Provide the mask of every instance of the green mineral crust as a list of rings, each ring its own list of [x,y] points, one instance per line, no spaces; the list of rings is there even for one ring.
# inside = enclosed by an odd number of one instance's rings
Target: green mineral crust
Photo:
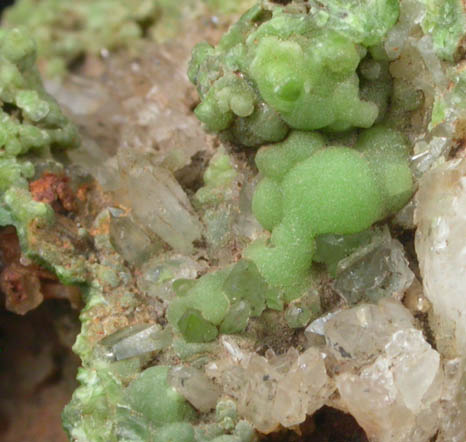
[[[52,160],[52,154],[78,145],[78,134],[74,125],[65,117],[57,103],[44,89],[36,65],[36,45],[27,33],[18,29],[10,30],[0,29],[0,99],[1,107],[0,142],[1,146],[0,159],[0,226],[12,225],[16,227],[24,252],[30,257],[46,261],[52,255],[46,249],[54,248],[45,244],[43,249],[34,237],[34,231],[54,224],[54,212],[48,204],[35,201],[29,191],[29,181],[36,177],[36,164],[40,161]],[[59,258],[54,264],[59,265]]]
[[[251,0],[234,1],[230,0],[185,0],[176,4],[169,0],[39,0],[18,0],[13,7],[6,11],[3,22],[7,27],[24,26],[37,43],[41,67],[48,77],[62,77],[73,64],[78,64],[88,55],[98,56],[112,51],[131,50],[143,39],[165,40],[174,37],[179,32],[180,20],[186,14],[199,15],[201,11],[224,15],[240,12],[252,4]]]
[[[222,38],[216,48],[202,42],[195,48],[189,71],[190,80],[197,86],[202,101],[194,112],[210,131],[225,132],[236,142],[250,146],[283,140],[290,129],[341,131],[356,127],[370,127],[383,111],[383,106],[375,101],[360,98],[360,79],[356,69],[369,50],[381,43],[384,36],[397,20],[399,11],[397,1],[376,1],[374,7],[362,6],[357,2],[352,3],[332,1],[324,9],[307,6],[297,1],[285,6],[262,3],[250,9]],[[345,19],[339,20],[344,13]]]
[[[19,0],[14,7],[7,10],[5,20],[7,26],[24,26],[37,42],[39,55],[47,64],[46,71],[48,75],[63,75],[71,64],[86,53],[99,54],[101,50],[112,50],[120,48],[127,48],[144,34],[146,29],[150,28],[157,16],[158,10],[158,3],[151,0],[109,0],[88,1],[58,0],[39,1],[33,0]]]
[[[63,284],[79,284],[86,303],[80,314],[82,328],[72,349],[81,357],[77,389],[63,413],[63,425],[71,442],[253,442],[267,438],[315,437],[319,421],[313,414],[330,406],[352,414],[370,441],[427,442],[438,432],[444,440],[464,440],[461,384],[466,379],[457,353],[441,351],[451,326],[433,315],[422,292],[417,263],[409,246],[413,240],[413,195],[426,172],[460,153],[466,109],[465,64],[457,63],[464,51],[464,14],[457,0],[404,0],[248,1],[89,1],[21,0],[4,15],[7,27],[0,30],[0,226],[15,226],[24,255],[53,271]],[[52,170],[70,175],[74,191],[83,184],[76,212],[64,214],[33,198],[31,183]],[[43,87],[36,66],[36,48],[25,29],[37,40],[39,54],[48,74],[64,75],[57,97],[70,107],[84,134],[80,145],[76,129]],[[103,73],[82,77],[75,63],[88,56],[99,56]],[[220,37],[224,16],[244,14]],[[88,99],[79,102],[77,90]]]

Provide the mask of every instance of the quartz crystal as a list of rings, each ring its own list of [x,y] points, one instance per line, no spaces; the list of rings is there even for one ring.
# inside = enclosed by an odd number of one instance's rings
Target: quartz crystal
[[[325,334],[330,352],[337,360],[335,368],[340,373],[334,378],[341,397],[343,407],[347,408],[365,430],[370,440],[379,441],[427,441],[435,432],[439,424],[440,397],[443,384],[443,370],[440,361],[440,354],[427,343],[421,331],[415,328],[414,319],[406,309],[396,301],[388,298],[379,301],[378,305],[363,305],[339,312],[330,318],[325,324]]]
[[[387,230],[373,233],[369,244],[361,246],[350,255],[339,261],[337,265],[334,286],[337,291],[351,303],[355,303],[362,300],[375,301],[385,296],[396,296],[401,297],[405,290],[410,287],[413,281],[414,275],[410,268],[402,245],[397,240],[392,238]]]
[[[433,306],[434,312],[438,317],[451,321],[455,324],[457,344],[455,350],[458,354],[465,355],[466,343],[466,325],[464,319],[466,312],[466,178],[466,159],[459,159],[445,163],[424,176],[420,184],[420,190],[417,195],[417,206],[415,217],[418,228],[416,236],[416,248],[419,258],[425,293]],[[450,336],[451,345],[455,345],[454,337]]]
[[[118,361],[136,356],[140,356],[150,352],[159,351],[165,349],[170,345],[172,337],[169,330],[163,330],[157,325],[141,324],[122,329],[101,341],[100,344],[108,349],[108,355]]]
[[[193,249],[193,241],[200,239],[201,228],[199,222],[185,193],[170,171],[160,167],[148,165],[143,158],[121,155],[119,159],[119,169],[122,174],[122,183],[123,189],[119,195],[122,203],[132,209],[133,215],[177,251],[188,253]]]
[[[180,367],[174,367],[169,371],[167,381],[197,409],[202,412],[208,412],[213,409],[214,409],[220,396],[220,388],[209,379],[202,370],[191,367]]]
[[[327,345],[335,358],[343,363],[361,366],[377,357],[397,331],[410,329],[414,328],[414,319],[409,312],[398,302],[390,298],[383,298],[377,305],[369,304],[361,304],[356,307],[338,312],[324,323],[324,328]]]
[[[234,350],[235,357],[241,360],[224,360],[212,363],[207,369],[208,375],[222,382],[226,393],[234,397],[238,402],[238,412],[253,423],[255,427],[264,433],[270,433],[280,426],[289,427],[298,425],[306,420],[306,415],[311,414],[323,405],[331,390],[327,384],[329,380],[322,355],[316,348],[311,348],[300,354],[295,348],[290,348],[286,354],[276,356],[272,350],[264,357],[251,353],[242,353],[239,349]],[[230,349],[234,349],[237,345],[224,341]]]
[[[364,429],[370,440],[383,442],[394,441],[426,441],[435,434],[438,424],[438,412],[440,393],[442,386],[442,373],[439,354],[426,343],[420,331],[413,329],[396,331],[373,363],[363,368],[359,374],[345,373],[337,376],[336,383],[343,402]]]

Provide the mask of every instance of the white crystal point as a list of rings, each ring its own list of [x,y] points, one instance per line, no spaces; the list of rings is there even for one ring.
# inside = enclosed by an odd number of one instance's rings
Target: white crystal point
[[[207,375],[220,380],[224,388],[224,393],[234,398],[238,405],[238,414],[249,421],[260,432],[266,434],[276,431],[282,426],[287,427],[297,426],[305,421],[307,417],[323,406],[335,389],[333,382],[328,377],[323,357],[319,349],[311,347],[302,353],[292,347],[285,354],[277,355],[269,349],[266,353],[266,357],[260,356],[255,353],[242,351],[240,359],[236,357],[239,348],[227,355],[227,359],[222,359],[210,364],[207,368]]]
[[[346,319],[351,321],[351,327],[342,327],[341,322],[328,322],[327,330],[332,336],[335,357],[343,353],[338,347],[345,345],[344,353],[351,352],[350,358],[358,358],[350,369],[335,377],[344,408],[348,410],[363,428],[370,439],[379,442],[426,442],[433,436],[439,425],[439,415],[438,411],[443,383],[443,373],[440,361],[440,355],[425,340],[421,331],[414,328],[412,318],[407,310],[394,300],[385,299],[377,306],[362,305],[346,311]],[[353,335],[344,335],[344,330]]]
[[[386,347],[386,355],[391,360],[394,383],[404,405],[414,413],[419,413],[425,402],[424,398],[432,384],[440,368],[440,356],[424,339],[421,331],[413,329],[409,329],[396,332]]]
[[[417,208],[415,212],[415,222],[418,228],[416,234],[416,250],[423,279],[425,294],[432,304],[435,313],[438,317],[442,328],[447,329],[449,320],[456,325],[456,344],[451,338],[451,345],[456,348],[456,353],[466,356],[466,204],[466,159],[448,162],[425,174],[420,183],[419,190],[416,197],[417,203]]]

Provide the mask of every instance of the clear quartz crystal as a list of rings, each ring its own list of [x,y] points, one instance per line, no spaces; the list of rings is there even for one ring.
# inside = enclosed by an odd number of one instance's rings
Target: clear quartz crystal
[[[405,329],[394,333],[382,352],[372,364],[365,367],[357,374],[346,372],[336,377],[336,383],[343,402],[353,416],[363,428],[370,439],[379,442],[426,442],[435,434],[439,424],[439,413],[440,389],[442,385],[442,372],[440,364],[440,356],[424,339],[420,331],[413,329]]]
[[[400,330],[413,328],[414,319],[407,309],[398,302],[390,298],[383,298],[377,305],[369,304],[363,304],[347,310],[343,310],[333,316],[324,324],[325,336],[328,348],[335,358],[343,364],[353,366],[361,366],[377,357],[382,352],[394,333]]]
[[[126,149],[120,149],[118,156],[119,169],[122,181],[118,195],[121,203],[132,210],[133,216],[156,234],[176,251],[188,254],[193,251],[193,241],[201,239],[201,225],[186,194],[174,177],[171,172],[161,167],[149,165],[146,157],[130,152]]]
[[[210,380],[202,370],[192,367],[177,366],[170,369],[167,379],[168,383],[171,385],[197,409],[201,412],[208,412],[215,408],[221,392],[220,388],[211,380]]]
[[[155,256],[146,261],[141,267],[141,271],[137,278],[137,283],[140,290],[147,295],[153,297],[158,297],[165,300],[174,297],[173,284],[176,279],[195,279],[204,268],[201,264],[194,259],[180,254],[164,254],[160,256]]]
[[[375,232],[370,243],[362,246],[338,263],[334,288],[350,303],[355,303],[361,300],[370,301],[375,301],[385,296],[401,295],[412,283],[414,275],[409,266],[403,247],[400,242],[392,238],[387,228],[383,230]]]
[[[116,360],[122,360],[152,352],[162,350],[168,347],[171,343],[172,339],[172,335],[169,329],[163,329],[157,324],[139,324],[122,329],[100,341],[100,344],[107,349],[107,355]]]
[[[133,265],[141,265],[151,254],[161,250],[162,246],[161,241],[157,243],[152,241],[146,232],[128,216],[118,209],[110,208],[110,241],[117,252],[127,261]]]

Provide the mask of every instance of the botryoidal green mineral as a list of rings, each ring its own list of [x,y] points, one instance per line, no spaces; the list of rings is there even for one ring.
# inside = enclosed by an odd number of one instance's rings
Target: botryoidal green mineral
[[[409,162],[410,144],[394,125],[389,112],[396,98],[388,68],[389,62],[381,43],[397,20],[400,8],[397,0],[372,0],[370,8],[362,1],[295,2],[261,2],[245,13],[215,47],[200,43],[194,51],[188,74],[198,89],[201,101],[195,112],[208,129],[241,146],[260,147],[254,160],[261,176],[253,198],[252,211],[266,232],[242,251],[242,259],[194,280],[180,279],[173,284],[174,294],[163,316],[163,334],[153,334],[150,348],[158,348],[156,367],[145,350],[126,353],[124,337],[115,344],[102,324],[107,317],[134,315],[143,307],[134,283],[133,270],[115,250],[108,233],[113,213],[107,208],[93,222],[96,262],[81,262],[82,266],[60,266],[61,252],[52,244],[40,243],[47,254],[39,256],[66,282],[82,282],[87,304],[81,313],[82,329],[73,348],[83,361],[78,374],[80,385],[63,414],[64,427],[72,441],[207,442],[254,442],[254,428],[238,415],[234,401],[221,399],[208,417],[200,413],[168,382],[174,366],[184,367],[195,359],[201,365],[219,354],[219,335],[249,333],[248,325],[265,317],[271,311],[280,312],[289,328],[303,328],[320,313],[320,299],[313,289],[313,262],[323,263],[333,275],[338,261],[371,240],[371,226],[395,213],[409,201],[414,188]],[[31,222],[53,223],[54,214],[48,205],[32,201],[27,182],[36,176],[32,159],[77,145],[76,131],[42,87],[36,69],[34,44],[21,30],[0,31],[0,96],[2,107],[0,174],[0,225],[16,225],[25,251],[29,251],[28,234]],[[212,159],[205,175],[205,184],[192,199],[200,212],[220,206],[238,174],[227,151],[220,149]],[[448,6],[430,9],[423,26],[433,34],[437,52],[445,49],[445,59],[453,58],[458,16],[449,22],[438,19],[447,16]],[[61,68],[84,49],[82,40],[63,39],[70,47],[49,55]],[[128,32],[114,34],[130,40],[139,33],[131,24]],[[106,17],[97,14],[96,25],[106,36]],[[420,105],[415,96],[408,104],[410,111]],[[455,24],[446,34],[442,22]],[[43,26],[37,15],[39,29],[50,31],[50,25]],[[87,2],[81,2],[86,13],[93,10]],[[107,1],[91,2],[96,8]]]
[[[98,56],[109,52],[121,50],[132,51],[141,39],[161,41],[174,37],[181,29],[181,20],[186,16],[196,15],[200,11],[223,15],[240,12],[252,4],[254,0],[184,0],[180,2],[174,2],[170,0],[50,0],[18,0],[4,12],[3,25],[10,27],[24,26],[37,43],[42,72],[48,77],[62,77],[77,63],[88,55]]]
[[[35,177],[34,158],[48,158],[52,150],[60,150],[76,147],[78,143],[78,135],[75,127],[64,115],[56,102],[44,90],[36,65],[36,47],[34,41],[23,31],[19,29],[8,30],[0,29],[0,205],[0,226],[14,225],[17,229],[24,252],[30,252],[28,245],[29,228],[32,222],[52,223],[54,218],[53,210],[49,205],[34,201],[29,192],[28,181]]]
[[[366,128],[371,127],[383,109],[373,101],[360,98],[360,81],[357,69],[362,59],[381,42],[385,34],[395,23],[398,17],[399,7],[397,1],[378,1],[376,14],[369,8],[363,8],[356,2],[345,7],[336,2],[329,2],[329,12],[317,9],[307,12],[305,3],[293,2],[285,6],[263,2],[250,9],[223,37],[215,48],[203,42],[195,48],[189,70],[189,77],[197,88],[202,101],[194,112],[210,131],[227,133],[235,142],[250,146],[283,140],[290,129],[340,131],[358,127]],[[337,20],[343,10],[348,11],[344,21]]]
[[[48,76],[63,75],[71,64],[86,54],[98,54],[103,50],[109,51],[124,48],[129,48],[131,44],[138,40],[155,21],[160,11],[159,2],[151,0],[47,0],[43,1],[27,0],[18,0],[13,7],[7,9],[3,22],[8,26],[24,26],[37,42],[39,55],[47,64],[45,71]]]
[[[325,253],[316,249],[316,240],[325,235],[352,235],[364,232],[377,222],[399,211],[411,198],[414,187],[409,162],[409,146],[407,140],[384,119],[390,97],[391,81],[381,40],[398,18],[398,3],[393,1],[378,2],[376,14],[370,14],[355,3],[344,21],[334,20],[344,7],[337,2],[328,2],[328,12],[307,13],[303,4],[297,1],[284,6],[261,3],[247,11],[222,39],[216,49],[202,43],[195,48],[189,71],[190,78],[197,86],[202,101],[194,111],[208,129],[225,133],[236,142],[252,145],[275,141],[260,148],[255,159],[261,178],[252,199],[252,211],[259,222],[270,234],[251,243],[243,252],[243,260],[234,265],[206,275],[176,291],[177,296],[168,307],[167,319],[190,342],[206,342],[215,340],[219,333],[237,333],[246,329],[249,318],[259,317],[265,308],[282,310],[286,304],[302,296],[310,283],[310,269],[313,261],[326,262]],[[221,164],[217,158],[206,171],[206,186],[197,194],[212,193],[215,172]],[[350,131],[356,127],[362,128],[359,133],[350,132],[355,142],[349,143],[342,137],[339,145],[337,133]],[[308,310],[302,313],[308,320]]]

